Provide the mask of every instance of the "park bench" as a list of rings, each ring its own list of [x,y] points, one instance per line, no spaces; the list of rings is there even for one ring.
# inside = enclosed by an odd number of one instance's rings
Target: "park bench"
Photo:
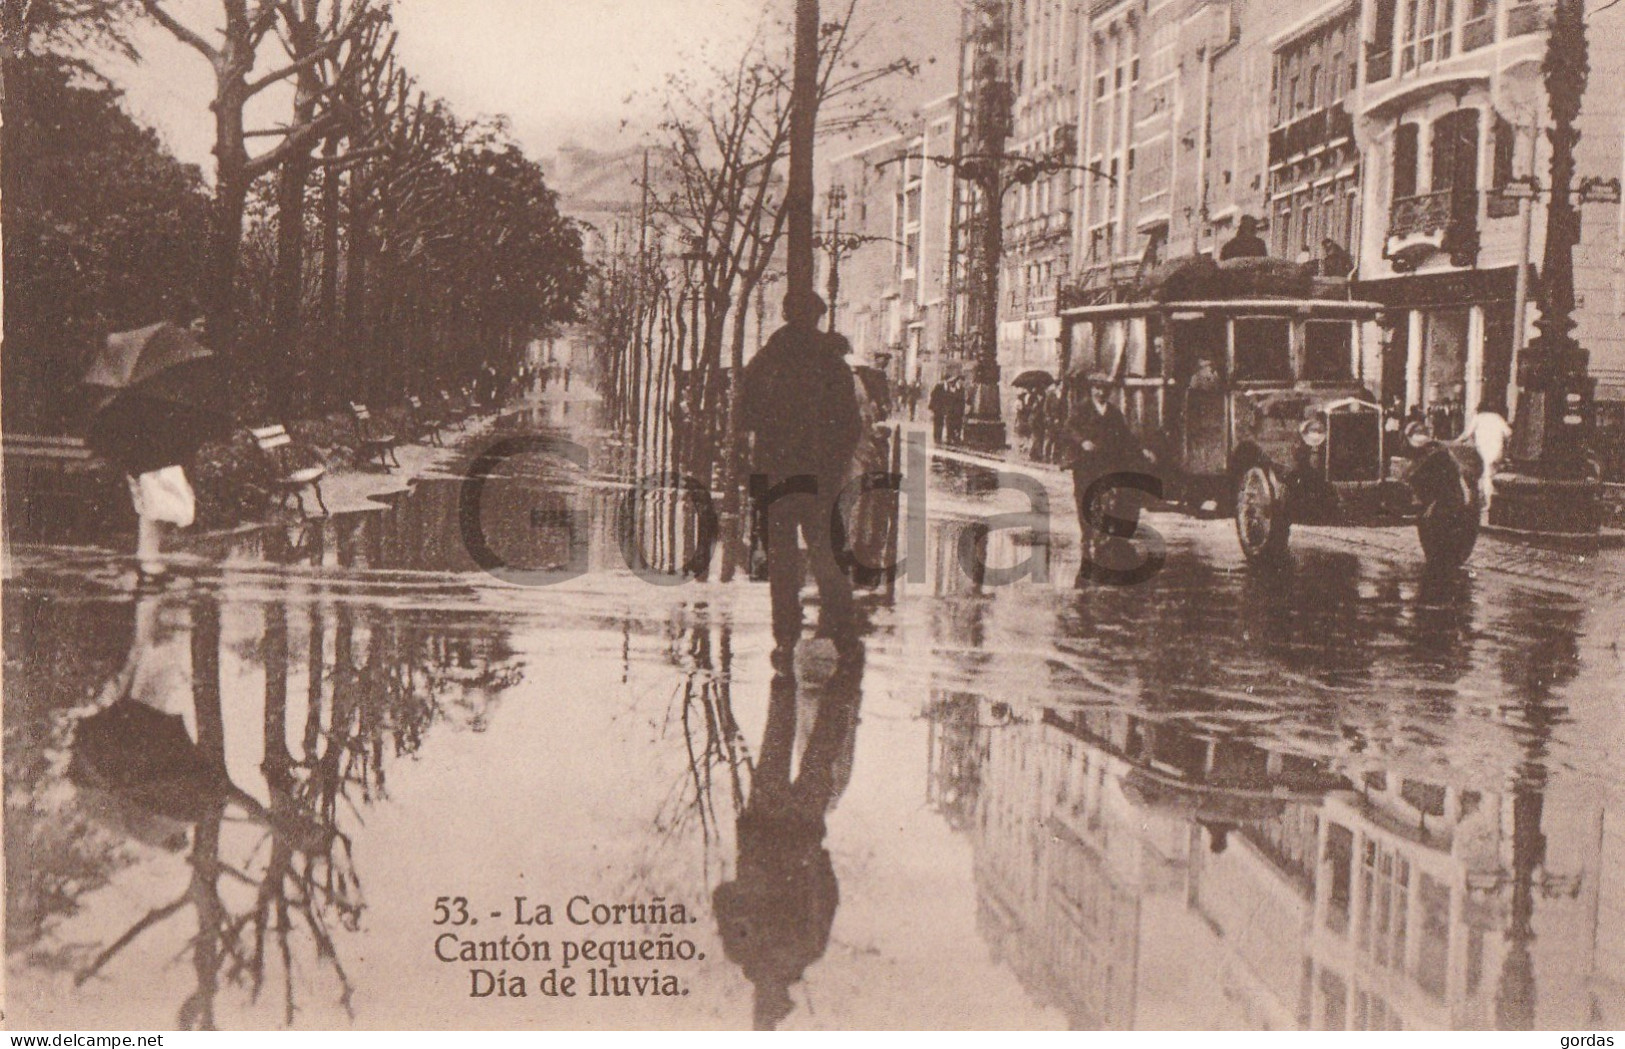
[[[326,467],[322,465],[299,466],[293,459],[293,441],[283,424],[248,429],[257,447],[273,470],[273,483],[281,505],[289,508],[296,499],[301,515],[307,518],[311,516],[305,501],[306,492],[312,493],[323,517],[328,516],[329,512],[322,495],[320,483],[326,472]]]
[[[21,533],[42,534],[50,526],[101,519],[117,504],[118,472],[102,460],[79,437],[9,433],[0,440],[3,449],[7,512]]]
[[[413,395],[406,398],[410,422],[414,432],[415,439],[426,437],[429,443],[436,447],[444,447],[439,431],[441,420],[429,418],[423,402],[418,396]]]
[[[3,436],[4,457],[7,462],[22,465],[56,466],[65,469],[81,468],[93,469],[101,462],[83,439],[69,436],[18,434],[13,433]]]
[[[395,455],[394,448],[398,442],[395,436],[379,426],[364,403],[351,402],[350,408],[355,424],[358,443],[362,451],[369,457],[376,457],[380,466],[387,472],[394,466],[401,466]]]

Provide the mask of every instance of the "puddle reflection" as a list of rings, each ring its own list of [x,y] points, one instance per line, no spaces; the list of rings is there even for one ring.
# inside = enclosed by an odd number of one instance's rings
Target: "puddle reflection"
[[[454,478],[425,480],[381,510],[224,537],[190,588],[134,598],[109,584],[118,566],[41,558],[5,587],[8,981],[22,1016],[109,1026],[265,1027],[412,1022],[484,1026],[972,1026],[1120,1028],[1596,1028],[1625,1024],[1625,837],[1617,814],[1617,656],[1599,650],[1614,610],[1484,577],[1428,577],[1306,544],[1283,574],[1240,571],[1227,533],[1170,529],[1167,564],[1144,586],[1071,588],[1078,543],[1039,530],[940,516],[927,529],[923,586],[904,577],[865,596],[871,634],[844,657],[816,642],[774,667],[765,587],[716,587],[681,575],[698,533],[683,505],[651,492],[630,529],[662,587],[633,577],[624,550],[626,491],[542,457],[512,465],[486,533],[514,564],[544,570],[585,563],[593,578],[540,589],[504,586],[480,571],[458,541],[459,490]],[[435,959],[426,913],[437,894],[464,891],[506,904],[517,892],[683,902],[700,958],[679,973],[692,995],[653,1000],[469,1003],[467,971]],[[994,584],[988,572],[1026,563],[1026,579]],[[954,483],[975,495],[974,469]]]

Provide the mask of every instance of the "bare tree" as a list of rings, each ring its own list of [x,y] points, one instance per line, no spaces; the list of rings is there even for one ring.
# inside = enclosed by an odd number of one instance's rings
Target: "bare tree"
[[[751,301],[772,266],[790,215],[780,168],[787,159],[792,132],[792,53],[760,30],[734,66],[712,68],[703,87],[682,75],[669,80],[665,119],[661,123],[666,156],[675,176],[675,188],[660,200],[659,209],[703,259],[702,284],[703,320],[691,382],[695,418],[725,420],[721,433],[694,428],[687,446],[679,450],[683,467],[705,478],[718,457],[723,465],[724,523],[723,578],[730,577],[735,560],[739,500],[737,383],[727,390],[721,381],[723,341],[729,340],[729,373],[736,377],[742,368]],[[854,25],[858,0],[847,0],[838,17],[819,26],[815,111],[822,112],[824,133],[845,133],[871,125],[883,117],[886,106],[867,89],[893,76],[914,74],[916,66],[905,58],[870,66],[851,59],[866,34]],[[780,25],[771,37],[782,42],[791,37]]]
[[[314,34],[295,50],[298,56],[263,67],[262,47],[275,32],[288,39],[313,31],[303,22],[304,6],[279,0],[220,0],[224,21],[213,39],[176,19],[161,0],[139,0],[145,12],[175,38],[204,57],[215,72],[215,96],[210,106],[215,119],[215,197],[208,234],[208,265],[204,304],[213,341],[222,352],[232,354],[236,343],[235,287],[242,243],[245,202],[252,183],[298,153],[307,153],[324,129],[313,115],[301,120],[297,111],[286,125],[250,130],[245,125],[245,109],[249,101],[272,87],[332,61],[374,21],[378,11],[371,0],[329,0],[331,17],[314,19]],[[273,140],[269,149],[250,155],[249,139]]]
[[[373,131],[355,117],[361,114],[344,105],[344,93],[360,80],[368,86],[382,80],[391,69],[395,36],[383,37],[388,17],[379,11],[364,21],[348,45],[318,63],[303,65],[293,76],[294,91],[292,127],[307,129],[294,139],[277,176],[277,248],[271,331],[272,339],[268,386],[274,412],[282,418],[294,414],[296,394],[313,392],[301,330],[304,283],[305,202],[309,180],[318,163],[335,171],[372,145]],[[342,8],[334,3],[323,17],[320,0],[280,0],[281,22],[286,28],[282,41],[287,58],[295,64],[320,51],[337,30]],[[318,162],[313,155],[319,139],[331,147]],[[351,148],[340,151],[335,144],[347,137]]]

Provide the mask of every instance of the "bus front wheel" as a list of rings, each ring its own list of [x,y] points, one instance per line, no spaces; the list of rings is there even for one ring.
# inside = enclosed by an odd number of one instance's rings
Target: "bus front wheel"
[[[1279,563],[1286,558],[1290,525],[1285,484],[1277,471],[1267,463],[1259,463],[1249,467],[1241,474],[1235,489],[1235,518],[1238,537],[1242,550],[1248,561],[1256,563]]]

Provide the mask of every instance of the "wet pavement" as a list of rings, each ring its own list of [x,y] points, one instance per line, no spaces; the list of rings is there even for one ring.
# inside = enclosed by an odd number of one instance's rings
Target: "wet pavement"
[[[473,501],[452,469],[372,510],[197,542],[181,585],[136,596],[127,559],[94,548],[16,545],[4,590],[8,1025],[23,1027],[552,1027],[1615,1028],[1625,1025],[1625,609],[1616,593],[1578,581],[1482,571],[1432,580],[1409,544],[1349,544],[1327,529],[1302,536],[1290,572],[1247,571],[1227,522],[1153,515],[1167,560],[1140,585],[1071,587],[1081,557],[1075,529],[1032,533],[1012,517],[988,535],[974,522],[1026,505],[971,466],[938,465],[919,566],[867,595],[864,652],[848,659],[804,641],[793,673],[774,676],[765,584],[701,582],[664,571],[691,558],[696,523],[677,502],[629,490],[552,442],[557,414],[517,414],[465,451],[516,438]],[[629,943],[630,961],[582,956]],[[1028,577],[1001,586],[997,568],[1019,564]]]

